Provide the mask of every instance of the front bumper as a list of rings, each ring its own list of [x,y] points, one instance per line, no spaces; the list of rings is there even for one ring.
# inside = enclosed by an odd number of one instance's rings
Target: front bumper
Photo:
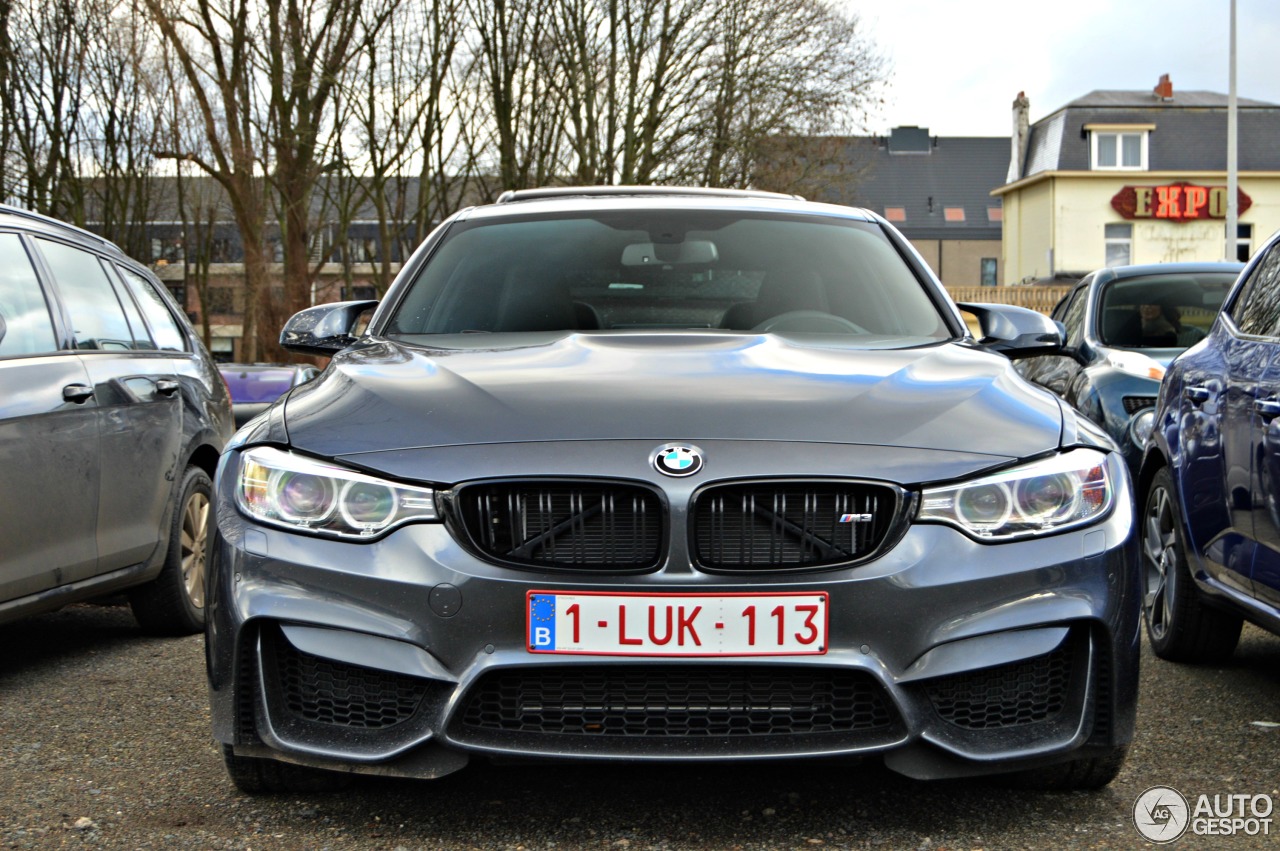
[[[1095,526],[1039,539],[984,545],[942,525],[914,524],[888,552],[855,567],[785,575],[709,575],[671,558],[655,572],[622,576],[537,572],[489,564],[460,546],[443,524],[405,526],[373,544],[325,540],[256,525],[236,511],[228,475],[219,476],[208,602],[208,667],[215,738],[242,753],[346,770],[423,777],[446,775],[477,754],[557,759],[725,759],[882,754],[890,768],[921,779],[980,774],[1053,762],[1124,744],[1132,738],[1138,665],[1139,583],[1129,484],[1116,462],[1117,508]],[[712,594],[824,591],[829,595],[829,648],[822,656],[655,659],[532,654],[526,644],[526,594],[530,591],[682,592]]]

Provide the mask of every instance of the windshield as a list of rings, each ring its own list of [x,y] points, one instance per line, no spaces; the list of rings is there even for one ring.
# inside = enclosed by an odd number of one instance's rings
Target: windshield
[[[845,338],[887,336],[916,343],[952,337],[941,315],[897,250],[877,225],[838,218],[717,211],[627,210],[552,217],[545,216],[479,220],[455,225],[413,283],[386,326],[389,336],[564,331],[619,332],[660,329],[712,329]]]
[[[1105,345],[1125,348],[1187,348],[1205,337],[1220,307],[1236,278],[1234,272],[1207,272],[1153,275],[1115,280],[1102,293],[1098,336]]]

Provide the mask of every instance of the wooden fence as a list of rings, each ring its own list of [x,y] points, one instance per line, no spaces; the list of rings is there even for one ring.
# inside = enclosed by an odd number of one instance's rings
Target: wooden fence
[[[984,287],[979,286],[959,287],[948,286],[947,290],[956,302],[983,302],[1009,304],[1029,308],[1048,315],[1057,303],[1071,290],[1073,285],[1056,285],[1054,286],[1006,286]]]

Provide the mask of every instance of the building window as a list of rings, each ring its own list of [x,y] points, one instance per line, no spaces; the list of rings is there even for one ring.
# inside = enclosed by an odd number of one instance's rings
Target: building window
[[[998,267],[997,258],[981,258],[980,263],[980,282],[981,286],[997,286],[997,273]]]
[[[965,212],[963,207],[944,207],[944,219],[947,222],[962,223],[965,221]]]
[[[1131,263],[1132,249],[1132,225],[1125,223],[1121,224],[1105,224],[1105,265],[1109,267],[1128,265]]]
[[[215,337],[210,340],[210,351],[215,361],[219,363],[229,363],[234,362],[234,339],[223,337]]]
[[[1147,170],[1148,131],[1128,131],[1094,130],[1091,134],[1091,154],[1092,168],[1096,170]]]
[[[885,207],[885,218],[891,222],[904,222],[906,219],[906,214],[905,207]]]
[[[203,306],[206,312],[211,315],[241,315],[243,311],[243,292],[239,287],[231,286],[208,286],[203,293]]]
[[[987,210],[987,218],[990,223],[1003,222],[1003,211],[1002,207],[989,207]]]
[[[1235,248],[1235,259],[1241,262],[1247,262],[1252,252],[1252,224],[1237,224],[1237,230]]]

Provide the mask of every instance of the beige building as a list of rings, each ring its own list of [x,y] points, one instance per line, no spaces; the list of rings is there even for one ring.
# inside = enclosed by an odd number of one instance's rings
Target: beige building
[[[1069,278],[1106,266],[1246,258],[1280,227],[1280,106],[1244,99],[1238,99],[1238,227],[1234,253],[1229,255],[1225,228],[1227,192],[1227,96],[1210,92],[1176,93],[1166,74],[1153,91],[1094,91],[1030,125],[1028,100],[1022,94],[1014,103],[1014,129],[1007,182],[990,193],[1003,201],[1003,260],[1006,279],[1012,282]]]

